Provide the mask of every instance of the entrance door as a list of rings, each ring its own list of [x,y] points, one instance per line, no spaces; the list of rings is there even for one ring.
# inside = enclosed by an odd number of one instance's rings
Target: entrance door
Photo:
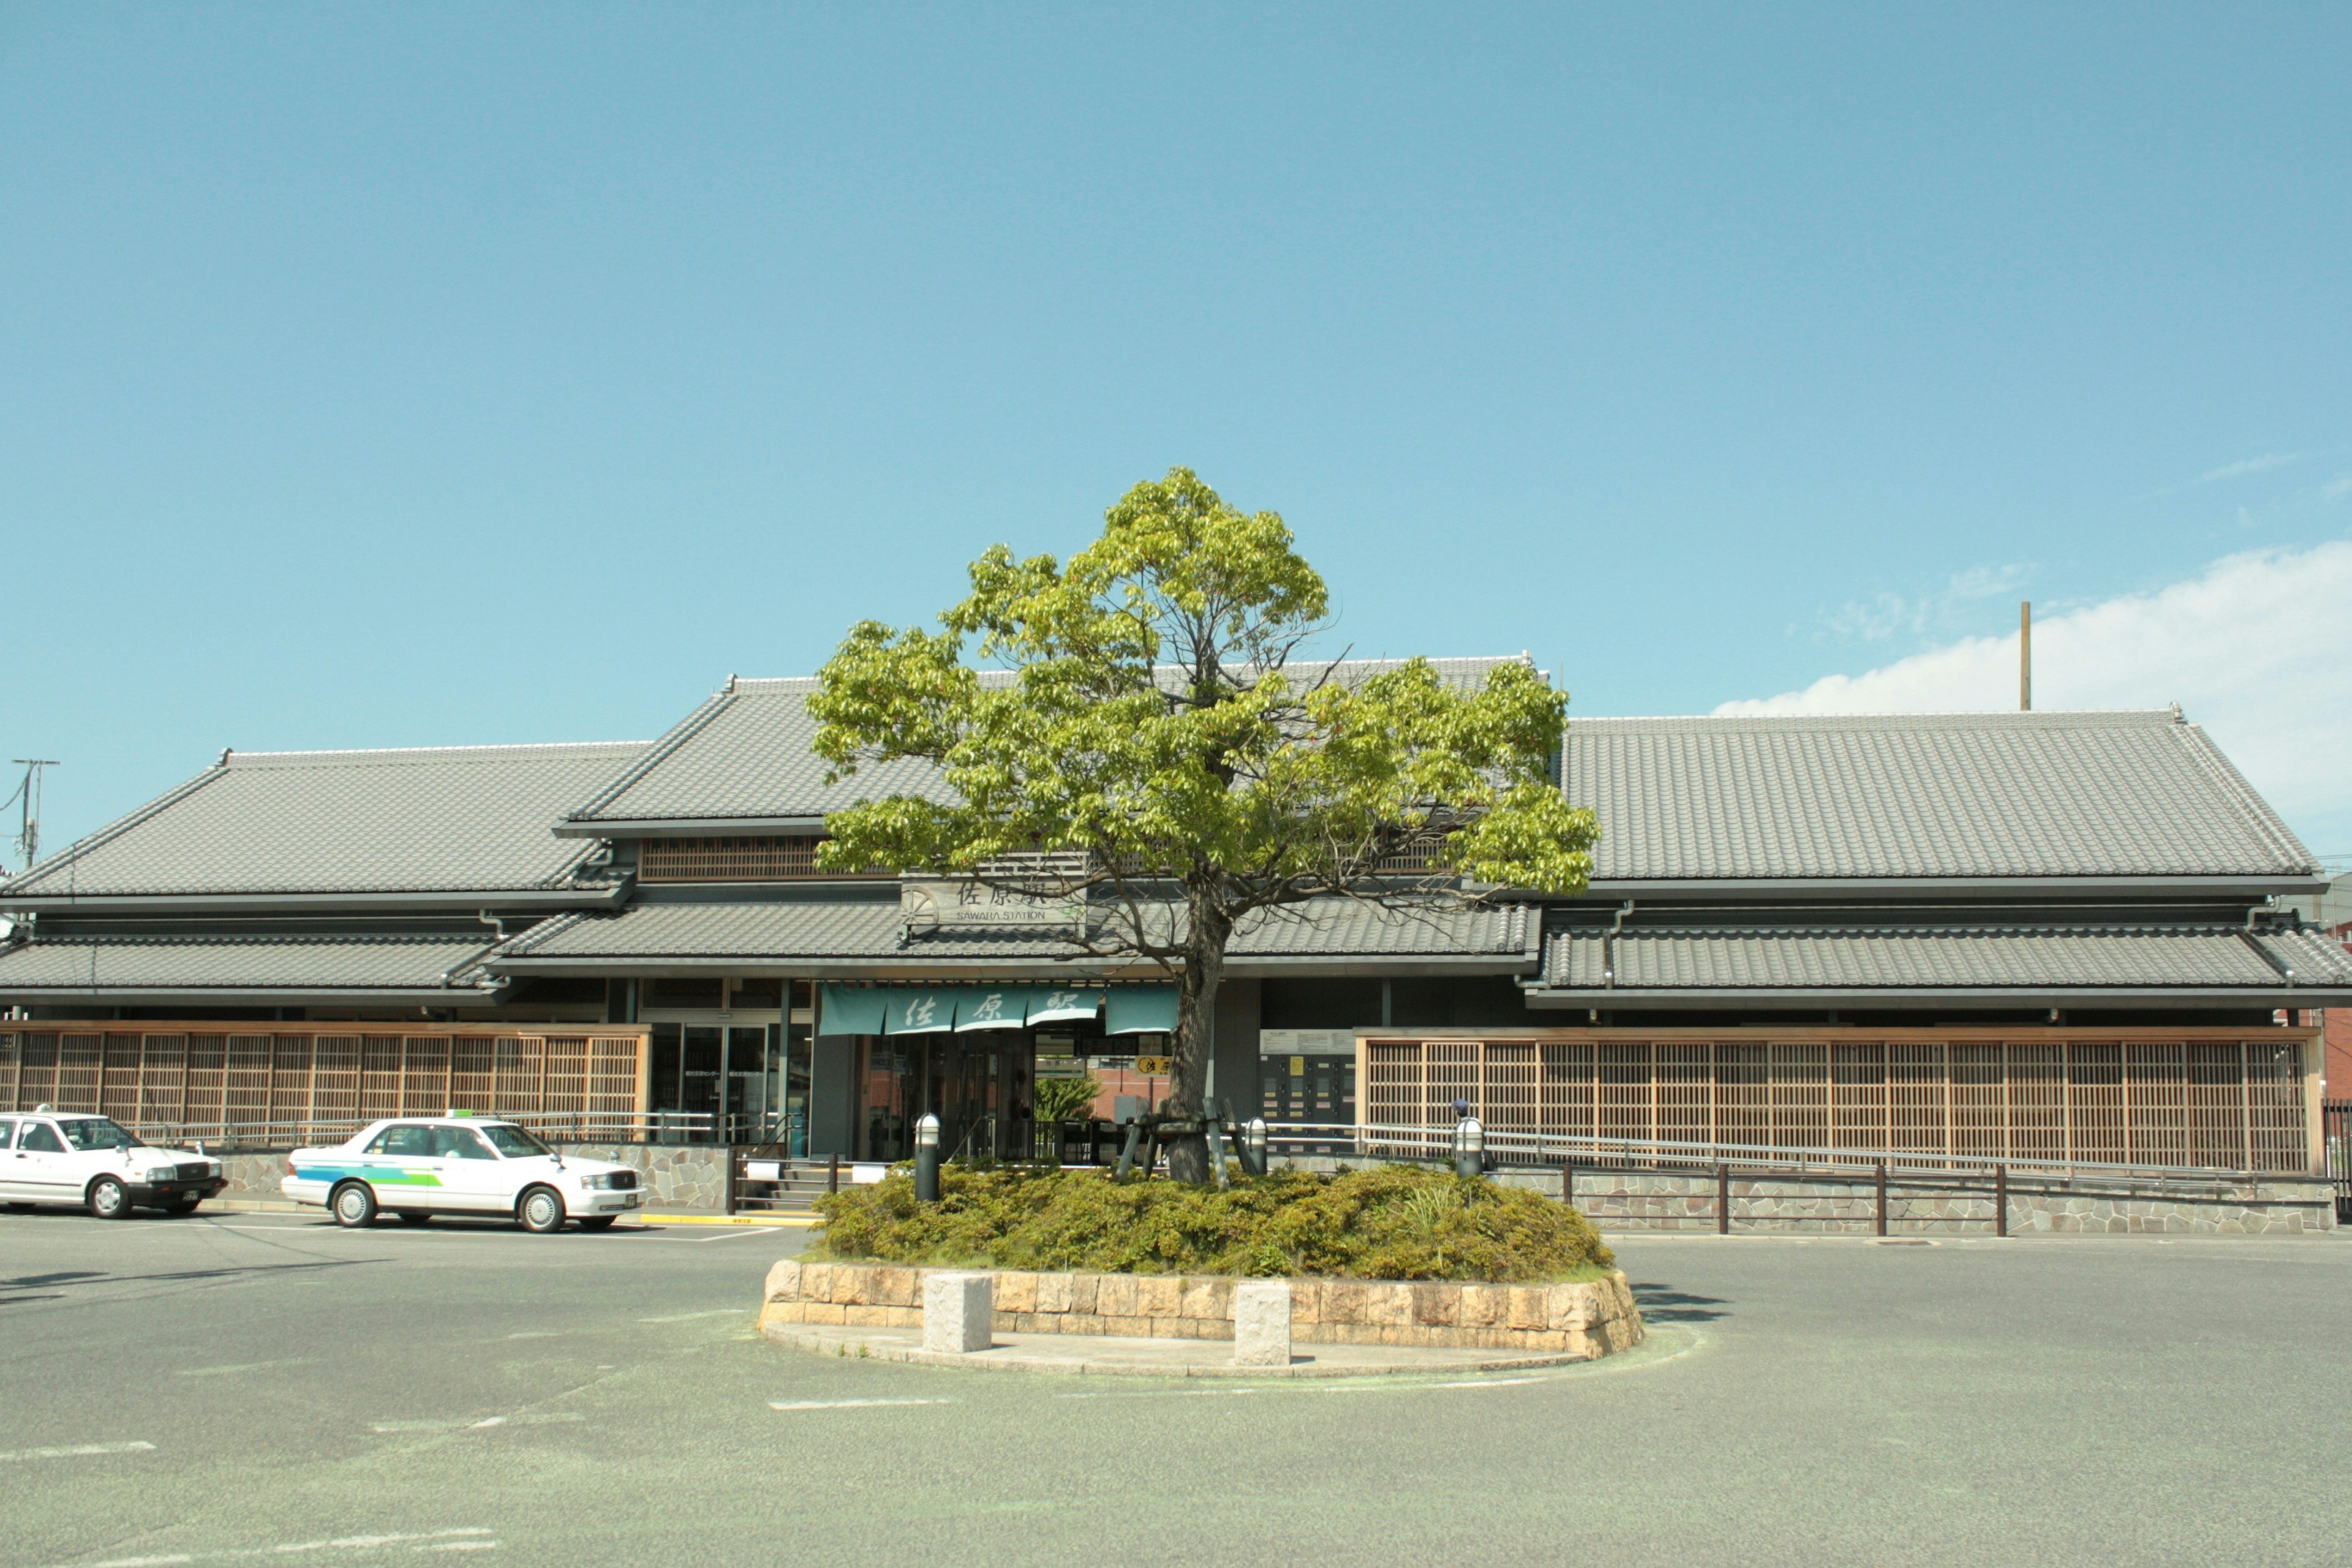
[[[726,1031],[719,1026],[688,1025],[683,1028],[678,1109],[691,1116],[705,1118],[688,1135],[696,1141],[707,1141],[721,1135],[715,1128],[720,1110]]]
[[[721,1135],[730,1142],[761,1143],[772,1141],[773,1121],[770,1087],[771,1027],[738,1026],[728,1029],[725,1084],[725,1121]]]

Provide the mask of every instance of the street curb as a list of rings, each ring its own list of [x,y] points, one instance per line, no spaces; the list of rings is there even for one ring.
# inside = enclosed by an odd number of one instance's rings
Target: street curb
[[[1507,1355],[1482,1361],[1391,1366],[1294,1364],[1287,1367],[1257,1367],[1222,1363],[1160,1364],[1089,1361],[1079,1357],[1000,1356],[990,1351],[957,1353],[941,1352],[855,1339],[853,1331],[836,1331],[837,1338],[801,1331],[806,1325],[763,1325],[761,1335],[772,1342],[813,1354],[834,1358],[956,1368],[974,1372],[1027,1373],[1049,1375],[1138,1377],[1168,1380],[1222,1379],[1252,1381],[1270,1379],[1297,1380],[1442,1375],[1554,1368],[1584,1364],[1601,1358],[1580,1354]]]
[[[637,1217],[644,1224],[670,1224],[781,1227],[800,1227],[824,1224],[822,1215],[693,1215],[641,1212]]]

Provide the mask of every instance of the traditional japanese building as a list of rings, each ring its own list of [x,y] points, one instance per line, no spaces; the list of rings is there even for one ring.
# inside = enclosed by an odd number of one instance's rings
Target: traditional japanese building
[[[2317,1163],[2321,1060],[2311,1009],[2352,1003],[2352,960],[2290,905],[2325,885],[2315,860],[2197,726],[2173,711],[1575,721],[1560,758],[1560,786],[1602,825],[1592,887],[1572,900],[1500,891],[1470,907],[1409,912],[1334,899],[1253,921],[1237,937],[1216,1017],[1212,1099],[1285,1122],[1434,1124],[1467,1098],[1494,1127],[1788,1147],[1900,1148],[2296,1173]],[[235,754],[0,888],[13,930],[0,956],[0,1100],[79,1102],[163,1126],[317,1122],[462,1105],[593,1121],[667,1114],[694,1135],[782,1143],[792,1154],[898,1158],[922,1110],[940,1111],[953,1146],[1025,1150],[1035,1082],[1096,1064],[1148,1093],[1174,1011],[1163,973],[1085,956],[1065,935],[1085,910],[995,910],[937,881],[819,870],[826,815],[867,795],[941,788],[927,767],[903,762],[829,783],[804,706],[814,680],[733,680],[652,743]],[[1444,660],[1445,679],[1475,683],[1493,660]]]

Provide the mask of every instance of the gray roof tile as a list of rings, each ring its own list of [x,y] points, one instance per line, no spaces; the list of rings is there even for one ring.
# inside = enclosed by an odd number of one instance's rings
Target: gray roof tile
[[[615,913],[566,915],[551,920],[507,943],[488,963],[496,970],[510,961],[666,958],[928,963],[1074,959],[1077,950],[1045,932],[1017,930],[933,932],[902,944],[900,908],[894,898],[783,900],[754,902],[641,902]],[[1531,911],[1522,907],[1398,914],[1342,900],[1302,915],[1260,916],[1245,921],[1228,951],[1232,958],[1411,956],[1521,958],[1530,951]]]
[[[2181,722],[2176,710],[1771,718],[1583,719],[1571,722],[1564,754],[1565,788],[1573,804],[1594,807],[1601,823],[1594,880],[1792,879],[2211,876],[2292,877],[2314,874],[2314,859],[2197,726]]]
[[[805,710],[806,699],[820,688],[816,678],[737,680],[706,702],[646,751],[642,759],[570,814],[569,821],[584,824],[814,817],[871,799],[901,795],[944,800],[950,795],[929,763],[910,758],[867,765],[836,783],[826,783],[828,765],[811,750],[817,725]],[[1474,689],[1502,658],[1428,660],[1442,682]],[[1335,679],[1357,681],[1405,662],[1399,660],[1350,660],[1334,668]],[[982,681],[1002,685],[1009,676],[987,670]]]
[[[32,997],[101,990],[267,991],[424,990],[436,988],[444,972],[464,971],[488,945],[478,937],[271,937],[164,936],[41,940],[0,951],[0,996]]]
[[[2297,985],[2352,985],[2352,956],[2313,933],[2273,932],[2250,938],[2236,927],[2154,925],[2084,927],[1696,928],[1629,929],[1613,939],[1614,993],[1636,995],[1644,990],[1697,990],[2155,987],[2239,987],[2274,992],[2284,984],[2281,973],[2254,944],[2296,972]],[[1565,990],[1602,990],[1604,939],[1594,930],[1554,933],[1546,957],[1546,986]]]
[[[223,763],[0,887],[0,906],[12,898],[521,891],[562,887],[593,844],[554,837],[549,828],[565,807],[644,751],[645,742],[231,754]]]

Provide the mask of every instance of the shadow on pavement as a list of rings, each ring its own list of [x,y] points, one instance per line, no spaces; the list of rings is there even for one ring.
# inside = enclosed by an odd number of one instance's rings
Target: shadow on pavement
[[[1679,1291],[1664,1283],[1634,1281],[1630,1283],[1645,1322],[1714,1321],[1728,1316],[1728,1300]]]

